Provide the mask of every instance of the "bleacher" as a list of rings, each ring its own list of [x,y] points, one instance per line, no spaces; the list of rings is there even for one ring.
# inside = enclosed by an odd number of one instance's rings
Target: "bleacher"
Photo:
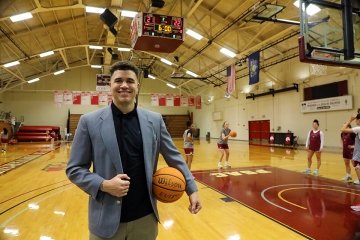
[[[53,137],[55,141],[57,140],[61,140],[60,129],[60,127],[56,126],[21,126],[18,130],[15,136],[18,142],[45,142],[49,141]]]

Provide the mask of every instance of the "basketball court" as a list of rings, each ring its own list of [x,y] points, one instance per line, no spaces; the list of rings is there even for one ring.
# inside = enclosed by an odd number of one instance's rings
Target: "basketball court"
[[[141,88],[139,95],[139,106],[153,111],[160,112],[177,148],[183,153],[183,134],[186,122],[190,119],[196,126],[195,152],[191,170],[198,187],[203,209],[196,215],[188,213],[189,199],[185,194],[174,203],[157,202],[160,218],[158,240],[195,240],[312,239],[347,240],[360,239],[360,214],[349,207],[360,203],[360,185],[342,181],[345,171],[339,133],[341,126],[360,106],[360,5],[358,0],[281,0],[277,1],[263,0],[230,1],[226,0],[119,0],[99,1],[91,0],[57,1],[35,0],[22,1],[2,0],[0,6],[0,126],[16,136],[19,142],[7,145],[7,150],[0,153],[0,240],[70,240],[89,239],[88,220],[88,196],[68,180],[65,171],[72,147],[72,141],[80,116],[108,105],[111,101],[108,70],[117,60],[130,61],[139,67]],[[306,135],[314,119],[320,119],[320,128],[325,134],[325,144],[319,176],[302,174],[307,164]],[[217,139],[224,120],[236,134],[229,140],[231,168],[217,169],[219,158]],[[53,143],[48,139],[50,126],[55,126],[62,139]],[[12,21],[12,15],[29,11],[33,15],[26,20]],[[161,155],[157,169],[167,166]],[[253,65],[252,54],[259,56],[257,65]],[[18,128],[21,122],[29,130],[21,132]],[[19,121],[13,124],[10,120],[10,113]],[[126,10],[132,10],[135,15],[125,16]],[[250,79],[258,71],[257,82]],[[351,176],[356,179],[354,168]]]
[[[323,166],[320,177],[309,176],[300,173],[305,167],[306,150],[276,148],[271,151],[269,147],[257,146],[249,146],[246,142],[230,141],[232,169],[226,170],[215,170],[217,159],[216,141],[209,142],[201,140],[195,143],[196,152],[193,165],[193,174],[197,181],[201,198],[204,203],[204,208],[202,212],[194,216],[187,212],[188,202],[186,195],[174,203],[158,203],[162,222],[159,226],[159,239],[204,239],[204,234],[209,239],[319,239],[329,231],[336,237],[328,239],[354,239],[359,230],[358,221],[359,215],[351,210],[350,206],[359,202],[360,187],[340,181],[343,166],[339,153],[323,153]],[[50,236],[54,239],[86,239],[88,235],[87,226],[87,196],[67,180],[64,170],[71,146],[64,143],[57,149],[45,152],[39,157],[0,176],[1,189],[0,206],[1,239],[38,239],[42,236]],[[8,150],[22,156],[32,155],[37,150],[34,144],[22,144]],[[254,231],[253,225],[262,226],[262,231]],[[175,140],[178,147],[182,146],[182,140]],[[45,145],[39,145],[38,150],[45,150]],[[161,159],[159,167],[166,166]],[[10,183],[12,187],[6,187]],[[1,155],[2,161],[5,156]]]

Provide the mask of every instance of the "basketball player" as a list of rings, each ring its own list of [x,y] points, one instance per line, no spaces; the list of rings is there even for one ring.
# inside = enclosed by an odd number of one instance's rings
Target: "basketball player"
[[[9,136],[7,128],[3,128],[2,132],[0,134],[2,148],[1,152],[2,150],[2,153],[6,153],[7,149],[8,139],[9,141]]]
[[[186,158],[186,162],[188,166],[188,167],[191,171],[191,166],[193,158],[194,151],[193,142],[193,134],[194,124],[192,124],[189,120],[187,123],[187,128],[184,133],[183,135],[184,145],[184,150]]]
[[[311,172],[312,158],[314,154],[315,153],[317,160],[317,166],[313,173],[316,176],[320,175],[319,174],[319,169],[321,165],[321,152],[323,148],[324,142],[324,136],[323,132],[319,129],[319,124],[318,120],[314,119],[312,126],[312,130],[309,131],[306,142],[306,147],[308,151],[307,160],[307,169],[303,172],[306,174],[311,174]]]
[[[341,132],[346,133],[352,133],[356,134],[355,141],[354,150],[352,158],[354,168],[358,179],[354,181],[354,184],[360,184],[360,137],[360,113],[356,114],[358,115],[354,115],[349,118],[351,119],[347,121],[343,126],[341,130]],[[356,127],[350,128],[348,127],[354,119],[357,126]]]
[[[346,174],[342,179],[343,181],[350,182],[352,181],[351,172],[350,162],[353,156],[353,152],[355,141],[356,134],[352,132],[350,133],[345,132],[341,132],[341,138],[343,146],[343,158],[345,166]],[[350,129],[352,128],[350,124],[346,127]]]
[[[110,68],[112,101],[112,105],[84,115],[80,118],[74,138],[66,172],[69,179],[81,189],[89,195],[89,220],[90,240],[108,239],[127,240],[153,240],[157,238],[159,217],[156,200],[152,192],[152,177],[157,167],[159,153],[163,156],[167,164],[181,171],[186,180],[186,192],[189,196],[190,205],[188,210],[194,214],[200,211],[201,207],[197,191],[197,186],[181,154],[174,144],[167,130],[163,120],[161,114],[153,112],[137,107],[137,97],[140,85],[138,80],[139,70],[136,66],[129,62],[117,62]],[[93,171],[89,171],[92,165]]]
[[[229,159],[229,151],[228,142],[229,134],[231,131],[231,129],[229,129],[229,123],[226,121],[225,121],[222,126],[222,127],[219,140],[218,139],[217,145],[221,155],[218,163],[218,169],[219,169],[223,168],[222,163],[222,161],[225,154],[226,156],[224,167],[226,168],[230,168],[231,166],[228,161]]]

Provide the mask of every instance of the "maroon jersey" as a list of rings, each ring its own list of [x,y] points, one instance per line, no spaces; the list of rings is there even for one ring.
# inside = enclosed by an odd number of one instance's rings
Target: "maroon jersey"
[[[341,137],[343,145],[343,158],[348,159],[352,159],[353,155],[353,148],[349,148],[349,146],[351,146],[355,144],[355,140],[356,134],[352,133],[341,133]]]
[[[313,151],[319,151],[321,146],[321,140],[320,131],[315,132],[312,130],[310,131],[309,142],[309,146],[308,148]]]

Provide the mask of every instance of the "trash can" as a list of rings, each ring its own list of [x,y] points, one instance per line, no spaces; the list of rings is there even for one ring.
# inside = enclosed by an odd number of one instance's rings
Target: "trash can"
[[[206,136],[206,140],[209,141],[210,141],[210,132],[207,132]]]

